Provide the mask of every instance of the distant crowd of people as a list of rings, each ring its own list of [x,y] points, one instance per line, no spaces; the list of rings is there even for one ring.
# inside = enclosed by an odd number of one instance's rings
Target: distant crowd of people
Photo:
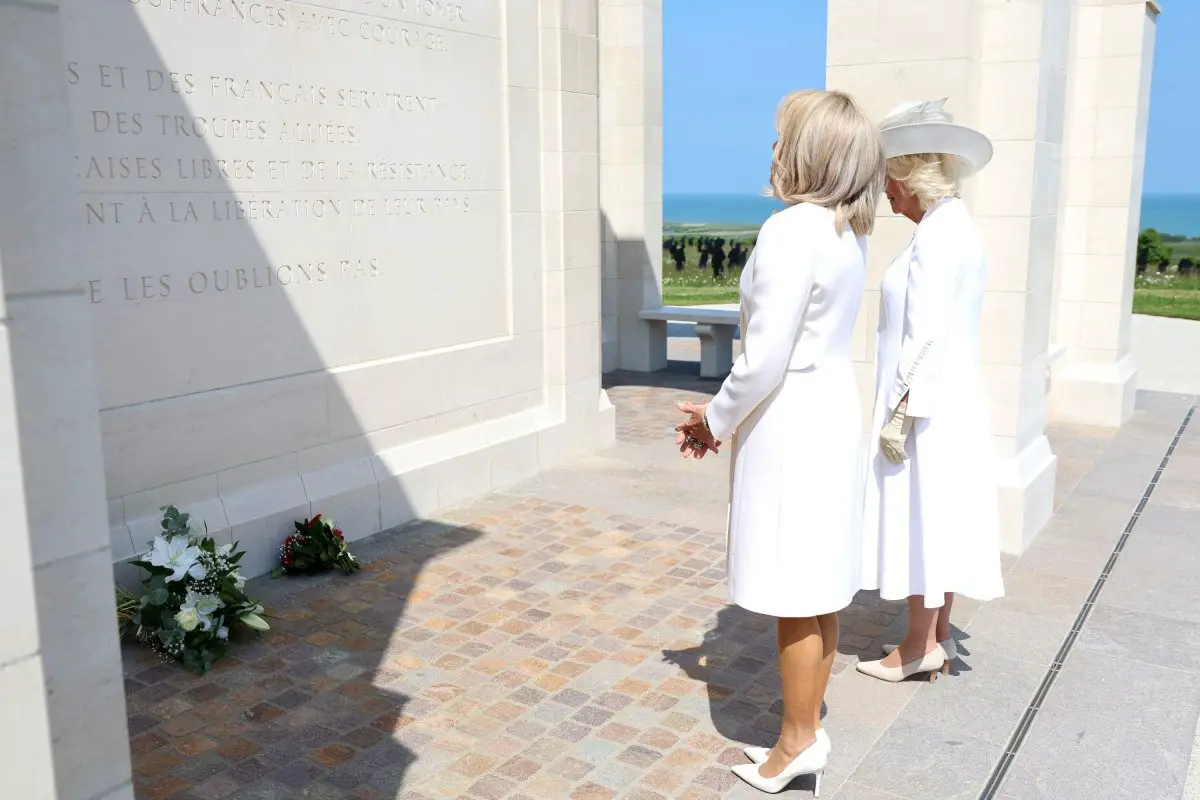
[[[753,244],[748,247],[745,241],[738,240],[731,243],[722,238],[706,236],[696,237],[668,237],[664,239],[663,248],[673,261],[677,271],[683,271],[687,264],[687,251],[689,247],[695,248],[699,254],[698,269],[703,270],[711,269],[714,278],[719,277],[728,269],[738,270],[745,266],[750,254]]]
[[[1178,274],[1181,276],[1190,276],[1196,268],[1195,260],[1185,257],[1179,260],[1177,267]],[[1157,273],[1166,273],[1170,267],[1171,263],[1169,259],[1164,258],[1157,261]],[[1148,263],[1141,260],[1139,260],[1136,266],[1138,275],[1148,272]]]

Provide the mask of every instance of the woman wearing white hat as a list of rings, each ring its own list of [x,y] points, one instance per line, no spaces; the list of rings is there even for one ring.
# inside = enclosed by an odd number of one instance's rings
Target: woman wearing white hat
[[[952,122],[942,100],[907,104],[891,112],[880,127],[887,159],[886,193],[893,211],[918,224],[912,240],[890,265],[883,279],[877,345],[877,385],[872,429],[879,439],[867,488],[863,554],[864,589],[878,589],[883,599],[908,599],[909,625],[905,639],[881,661],[858,662],[858,671],[890,682],[928,672],[932,681],[957,656],[948,619],[955,592],[985,601],[1002,595],[993,447],[980,362],[980,325],[987,261],[979,232],[960,196],[960,179],[984,167],[993,153],[985,135]]]

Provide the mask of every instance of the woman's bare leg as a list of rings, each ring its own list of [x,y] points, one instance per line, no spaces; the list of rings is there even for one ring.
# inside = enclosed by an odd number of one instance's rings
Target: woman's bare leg
[[[836,613],[822,615],[816,618],[821,632],[823,651],[821,667],[818,684],[814,689],[814,730],[818,730],[822,727],[820,715],[825,693],[830,677],[837,650],[839,638],[839,620]]]
[[[897,649],[883,659],[883,666],[896,667],[919,660],[937,645],[936,631],[939,615],[939,608],[925,608],[924,597],[915,595],[908,598],[908,628],[904,639]]]
[[[939,643],[951,638],[951,629],[950,624],[951,610],[954,599],[954,593],[946,593],[945,596],[944,604],[938,613],[936,628],[936,638]]]
[[[814,721],[819,718],[820,700],[815,690],[821,684],[824,656],[821,627],[816,618],[780,618],[778,624],[779,664],[783,692],[784,714],[780,736],[769,757],[758,772],[765,777],[774,777],[816,740]]]

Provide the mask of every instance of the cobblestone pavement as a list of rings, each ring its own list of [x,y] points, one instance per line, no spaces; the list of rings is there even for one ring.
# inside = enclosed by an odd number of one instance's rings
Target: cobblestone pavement
[[[770,744],[780,722],[773,621],[728,606],[723,582],[725,461],[684,462],[669,447],[677,400],[705,398],[717,385],[681,375],[657,375],[652,386],[626,381],[609,389],[618,410],[618,445],[509,490],[360,544],[361,574],[251,583],[275,616],[271,634],[241,644],[211,674],[199,679],[136,648],[125,649],[129,722],[138,798],[196,800],[274,798],[604,800],[608,798],[709,800],[756,795],[733,777],[727,766],[744,762],[743,744]],[[864,756],[890,733],[919,686],[870,683],[845,666],[901,629],[900,608],[864,594],[842,614],[843,638],[827,703],[835,753],[824,782],[826,794],[847,800],[893,796],[869,787],[886,784],[890,774],[863,774]],[[1103,435],[1075,437],[1073,470],[1082,475],[1103,448]],[[972,752],[963,768],[986,772]],[[793,794],[808,796],[812,785],[800,782]],[[964,602],[964,620],[980,610]]]

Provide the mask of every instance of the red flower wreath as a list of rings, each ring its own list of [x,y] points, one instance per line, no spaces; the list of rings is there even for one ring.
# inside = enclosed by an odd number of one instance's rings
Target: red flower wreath
[[[346,547],[343,532],[328,521],[323,519],[321,513],[304,522],[295,522],[296,533],[288,536],[280,548],[280,571],[287,574],[302,573],[318,573],[337,568],[348,574],[360,569],[361,565]]]

